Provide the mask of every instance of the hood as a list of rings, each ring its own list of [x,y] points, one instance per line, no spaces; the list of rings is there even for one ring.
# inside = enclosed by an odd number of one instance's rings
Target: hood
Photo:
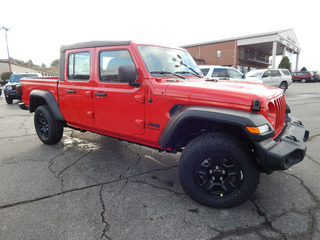
[[[253,83],[234,81],[227,80],[225,81],[220,80],[218,81],[207,81],[203,79],[197,80],[187,80],[174,82],[169,84],[166,91],[166,96],[170,97],[181,98],[187,98],[190,102],[190,104],[196,104],[197,101],[204,103],[204,101],[210,102],[209,105],[214,105],[219,106],[227,104],[247,106],[251,106],[254,99],[259,99],[262,107],[265,102],[278,96],[282,94],[282,90],[268,85],[264,85],[259,83]]]

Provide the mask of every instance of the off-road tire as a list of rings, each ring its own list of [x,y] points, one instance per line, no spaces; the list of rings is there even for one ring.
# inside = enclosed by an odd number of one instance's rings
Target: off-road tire
[[[211,207],[222,208],[227,208],[239,205],[247,200],[254,194],[259,182],[260,173],[253,158],[252,152],[238,139],[230,135],[221,133],[211,133],[202,135],[196,138],[189,143],[184,150],[181,155],[178,169],[179,177],[182,187],[191,198],[200,203]]]
[[[34,123],[37,134],[41,141],[45,143],[46,144],[54,144],[58,142],[62,139],[63,131],[63,123],[60,121],[55,120],[53,115],[47,105],[43,105],[38,107],[35,112],[34,119]]]

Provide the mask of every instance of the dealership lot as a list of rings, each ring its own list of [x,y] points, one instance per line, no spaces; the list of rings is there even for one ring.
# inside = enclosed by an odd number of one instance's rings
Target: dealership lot
[[[261,174],[260,184],[253,198],[242,205],[231,209],[216,209],[205,207],[194,202],[185,194],[179,183],[177,172],[179,154],[161,153],[155,150],[92,133],[82,133],[69,129],[65,129],[64,136],[59,144],[49,146],[44,144],[38,139],[33,126],[33,115],[18,108],[17,101],[10,105],[6,104],[3,94],[0,99],[0,239],[160,239],[320,239],[320,148],[320,130],[319,126],[320,112],[320,83],[293,83],[286,92],[286,99],[292,110],[292,115],[302,121],[311,131],[307,154],[303,162],[284,172],[276,172],[271,175]]]

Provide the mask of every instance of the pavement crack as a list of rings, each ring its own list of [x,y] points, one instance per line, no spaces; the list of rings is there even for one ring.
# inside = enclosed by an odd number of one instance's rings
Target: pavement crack
[[[67,151],[62,151],[64,152],[60,153],[56,156],[51,159],[48,164],[48,168],[50,172],[54,174],[55,178],[56,178],[60,181],[61,185],[61,192],[63,192],[64,182],[63,177],[59,176],[52,168],[52,164],[53,165],[55,160],[59,157],[63,156]]]
[[[102,220],[102,223],[104,226],[102,234],[100,237],[100,239],[103,239],[104,238],[108,240],[112,240],[111,239],[108,235],[107,237],[107,233],[110,229],[110,226],[108,222],[106,220],[104,216],[104,214],[106,211],[105,202],[104,204],[102,193],[104,185],[101,185],[101,187],[99,193],[100,201],[102,208],[101,216]]]
[[[315,135],[311,136],[310,136],[308,140],[308,141],[312,141],[316,138],[320,136],[320,134]]]
[[[320,209],[320,200],[304,182],[304,181],[297,176],[293,174],[286,172],[281,172],[283,171],[279,172],[285,175],[290,176],[298,180],[303,188],[306,190],[309,195],[311,199],[315,204],[315,206],[313,207],[308,208],[308,216],[312,217],[311,218],[311,222],[309,226],[306,234],[311,238],[315,236],[315,234],[318,230],[317,229],[318,223],[316,215],[317,213]]]
[[[112,180],[112,181],[103,182],[90,185],[83,187],[66,190],[53,194],[33,199],[21,201],[4,205],[0,205],[0,210],[17,206],[31,203],[55,197],[74,192],[81,191],[88,189],[90,189],[96,187],[100,187],[106,185],[128,180],[139,176],[147,175],[154,172],[165,171],[176,167],[178,166],[171,166],[173,167],[169,167],[161,169],[155,169],[142,173],[130,176],[125,178]]]
[[[92,152],[92,150],[90,150],[84,154],[74,162],[70,165],[65,168],[60,172],[56,175],[59,176],[67,170],[72,167],[76,164],[83,158]]]

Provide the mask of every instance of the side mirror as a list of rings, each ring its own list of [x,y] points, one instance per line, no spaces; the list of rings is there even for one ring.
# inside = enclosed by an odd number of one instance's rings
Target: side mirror
[[[121,82],[134,82],[137,78],[137,72],[134,66],[130,65],[123,65],[125,66],[120,66],[118,70],[119,80]]]
[[[9,79],[8,79],[5,80],[7,84],[9,81]]]
[[[242,79],[245,79],[246,77],[246,75],[244,73],[242,76]]]

